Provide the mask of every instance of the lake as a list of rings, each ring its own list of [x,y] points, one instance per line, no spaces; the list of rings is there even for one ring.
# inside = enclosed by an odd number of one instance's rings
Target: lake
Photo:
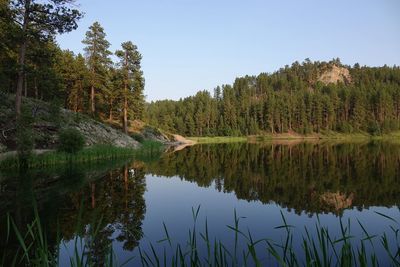
[[[392,252],[395,260],[400,260],[399,250],[400,238],[392,231],[400,228],[400,144],[376,141],[349,143],[283,141],[279,143],[244,143],[195,145],[178,151],[169,149],[160,156],[143,161],[137,159],[87,164],[74,164],[19,173],[0,173],[0,255],[7,266],[19,246],[16,238],[6,238],[10,225],[5,214],[9,213],[17,228],[24,230],[34,217],[34,206],[36,206],[50,250],[56,251],[56,246],[60,245],[59,266],[69,266],[75,248],[95,266],[100,266],[109,260],[110,250],[119,264],[129,261],[128,266],[151,263],[153,248],[162,264],[165,250],[167,262],[172,261],[179,243],[183,252],[190,251],[188,241],[195,238],[197,257],[204,259],[208,257],[208,248],[204,239],[216,246],[231,253],[227,258],[228,263],[244,264],[243,250],[249,251],[248,244],[254,244],[254,250],[261,265],[277,263],[276,258],[267,252],[268,244],[275,244],[278,252],[283,252],[278,244],[285,244],[288,231],[290,232],[291,251],[297,254],[297,261],[304,261],[303,243],[308,234],[311,240],[317,240],[321,229],[327,229],[332,242],[339,240],[335,245],[340,246],[343,232],[349,237],[348,242],[360,249],[362,238],[366,255],[374,252],[382,266],[393,265],[388,252]],[[385,232],[388,245],[385,250],[381,238]],[[255,264],[250,254],[247,259],[249,267]],[[335,251],[331,250],[331,254],[335,263]],[[255,244],[258,239],[266,239]],[[86,253],[82,254],[83,246]]]

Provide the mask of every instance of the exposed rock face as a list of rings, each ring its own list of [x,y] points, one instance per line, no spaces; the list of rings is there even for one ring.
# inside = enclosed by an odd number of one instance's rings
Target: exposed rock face
[[[351,83],[351,76],[348,69],[347,69],[343,67],[339,67],[335,65],[333,65],[330,70],[327,70],[320,75],[318,79],[318,81],[319,81],[326,85],[332,83],[336,84],[339,82],[345,83],[346,84]]]
[[[345,194],[338,192],[332,193],[334,192],[327,192],[320,195],[320,197],[321,201],[330,207],[334,208],[337,211],[339,211],[346,208],[351,207],[354,197],[352,193],[348,196]]]
[[[129,136],[107,125],[91,120],[83,121],[76,123],[76,125],[72,125],[76,128],[85,136],[86,145],[103,144],[109,144],[118,147],[129,147],[134,148],[138,146],[138,142]]]
[[[153,127],[148,126],[144,126],[141,130],[140,134],[141,133],[145,139],[147,139],[160,142],[163,143],[167,143],[171,142],[171,140],[167,135],[163,133],[159,130]]]

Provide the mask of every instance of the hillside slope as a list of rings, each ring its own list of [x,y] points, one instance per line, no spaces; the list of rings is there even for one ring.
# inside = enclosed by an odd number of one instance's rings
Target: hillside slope
[[[119,147],[128,147],[135,148],[139,146],[139,143],[131,137],[125,134],[119,130],[81,114],[64,109],[57,108],[48,103],[30,98],[23,99],[23,106],[27,108],[29,112],[31,112],[34,119],[33,128],[33,133],[35,137],[35,149],[52,149],[57,147],[58,141],[58,133],[61,129],[68,128],[77,128],[85,137],[87,146],[98,144],[107,144]],[[0,152],[11,150],[15,150],[16,146],[16,124],[14,106],[14,96],[0,93]]]

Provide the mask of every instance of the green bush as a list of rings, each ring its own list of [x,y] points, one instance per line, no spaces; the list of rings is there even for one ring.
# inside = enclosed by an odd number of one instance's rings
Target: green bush
[[[313,130],[311,125],[307,123],[303,126],[302,131],[301,133],[305,135],[310,134],[312,134]]]
[[[81,150],[83,149],[85,142],[84,136],[77,130],[72,128],[62,130],[59,134],[59,145],[58,150],[62,152],[71,153],[76,153]]]
[[[396,120],[392,119],[387,119],[382,122],[381,132],[384,133],[389,133],[395,131],[399,129],[399,124]]]
[[[60,109],[61,104],[56,100],[54,100],[50,102],[49,109],[49,121],[53,123],[58,128],[60,127],[62,122],[61,113],[61,107]]]
[[[372,135],[376,136],[381,135],[381,128],[378,122],[377,121],[374,121],[370,122],[370,123],[368,127],[368,132]]]
[[[35,142],[34,137],[34,133],[32,129],[32,124],[34,120],[31,114],[29,109],[23,107],[19,116],[18,116],[16,128],[16,142],[18,155],[20,160],[27,160],[30,156],[34,147]]]
[[[131,136],[131,137],[140,143],[143,143],[145,139],[143,135],[139,133],[133,133]]]
[[[354,131],[354,130],[351,124],[347,122],[342,122],[338,124],[337,130],[342,133],[353,133]]]

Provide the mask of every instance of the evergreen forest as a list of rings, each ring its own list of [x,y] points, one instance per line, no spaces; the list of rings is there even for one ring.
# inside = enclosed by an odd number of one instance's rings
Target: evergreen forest
[[[295,62],[290,66],[286,66],[273,73],[262,73],[257,76],[248,76],[236,78],[232,85],[224,85],[216,87],[212,94],[205,90],[199,92],[194,96],[188,97],[177,101],[165,100],[153,102],[147,105],[146,117],[149,123],[169,131],[183,134],[189,136],[234,136],[264,134],[287,133],[293,132],[301,134],[323,133],[328,131],[335,131],[344,133],[367,132],[373,135],[377,135],[398,130],[400,123],[400,68],[395,66],[371,67],[357,65],[351,66],[344,66],[338,58],[327,62],[312,61],[308,59],[301,63]],[[331,82],[324,80],[324,76],[334,75],[337,69],[349,74],[346,76],[339,74],[338,79]]]
[[[58,45],[55,38],[57,34],[69,32],[77,28],[77,23],[83,15],[76,7],[73,0],[40,2],[30,0],[20,1],[0,0],[0,92],[16,94],[16,111],[17,115],[21,113],[22,96],[39,99],[76,112],[85,113],[95,118],[105,121],[120,123],[126,133],[129,120],[142,119],[145,101],[143,92],[144,88],[144,77],[141,68],[141,61],[142,57],[137,46],[130,41],[123,42],[120,49],[116,51],[110,51],[110,44],[104,29],[97,21],[93,23],[82,38],[82,42],[85,46],[83,54],[76,54],[69,50],[62,50]]]
[[[102,121],[119,125],[127,134],[131,121],[140,120],[168,132],[189,136],[237,136],[284,133],[309,134],[331,132],[353,133],[362,132],[378,135],[398,130],[400,126],[400,68],[396,66],[368,67],[357,63],[352,66],[342,64],[339,58],[326,62],[307,59],[283,67],[275,72],[236,78],[232,85],[227,84],[214,88],[212,93],[208,90],[199,91],[196,95],[177,100],[162,100],[146,103],[144,93],[145,80],[141,65],[142,56],[134,43],[130,41],[123,42],[117,51],[111,51],[105,30],[97,21],[93,23],[82,38],[82,42],[85,46],[83,53],[76,54],[69,50],[61,50],[55,39],[56,35],[74,30],[83,15],[73,4],[71,0],[51,1],[47,4],[29,0],[23,1],[0,0],[0,92],[16,94],[16,115],[21,113],[22,96],[44,100],[73,111],[87,114]]]

